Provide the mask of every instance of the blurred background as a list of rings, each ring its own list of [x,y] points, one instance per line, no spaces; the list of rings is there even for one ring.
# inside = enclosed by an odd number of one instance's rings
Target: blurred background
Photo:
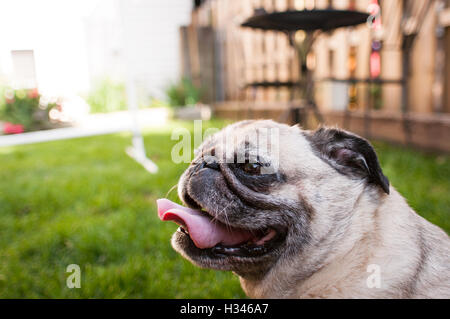
[[[421,215],[450,232],[450,222],[450,0],[169,0],[161,1],[139,0],[5,0],[0,4],[0,297],[5,298],[127,298],[244,298],[236,277],[229,273],[197,269],[173,251],[168,240],[177,226],[158,222],[155,203],[157,198],[166,197],[178,202],[174,187],[187,164],[176,164],[171,159],[171,149],[179,141],[172,139],[173,129],[181,127],[193,132],[193,120],[201,119],[204,130],[249,118],[267,118],[312,129],[322,124],[339,126],[371,139],[378,153],[385,174]],[[66,287],[66,266],[77,263],[81,269],[81,288]]]

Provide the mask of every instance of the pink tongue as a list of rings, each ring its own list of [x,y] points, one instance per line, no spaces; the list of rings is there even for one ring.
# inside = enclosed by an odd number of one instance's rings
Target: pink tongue
[[[212,248],[218,244],[222,244],[226,246],[233,246],[250,240],[252,237],[251,233],[247,231],[238,229],[230,229],[223,224],[217,221],[213,222],[210,217],[204,215],[201,211],[188,208],[174,203],[167,199],[159,199],[157,202],[159,218],[163,221],[173,221],[179,225],[187,229],[191,238],[196,246],[201,249]]]

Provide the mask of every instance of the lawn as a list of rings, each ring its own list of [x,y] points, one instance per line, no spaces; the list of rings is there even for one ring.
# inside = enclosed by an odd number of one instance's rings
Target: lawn
[[[180,257],[170,246],[170,236],[178,226],[171,223],[161,223],[157,217],[155,199],[166,196],[188,164],[173,164],[170,155],[172,146],[177,142],[170,139],[172,129],[179,124],[192,130],[192,124],[179,122],[145,133],[145,142],[150,157],[158,164],[160,172],[152,176],[124,154],[124,148],[130,144],[130,134],[119,134],[4,148],[0,148],[0,298],[245,298],[237,278],[230,273],[198,269]],[[424,217],[450,231],[449,211],[450,203],[450,158],[446,156],[435,156],[380,143],[375,143],[382,165],[393,184]],[[66,266],[77,263],[81,268],[81,289],[66,288]],[[217,121],[208,124],[213,127],[221,127],[225,123]],[[174,201],[177,197],[176,190],[167,196]]]

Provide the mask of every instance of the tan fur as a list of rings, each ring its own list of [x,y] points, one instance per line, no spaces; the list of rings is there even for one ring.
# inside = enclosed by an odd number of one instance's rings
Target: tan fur
[[[413,212],[402,197],[391,187],[392,193],[381,205],[369,208],[363,197],[355,209],[355,213],[340,245],[336,246],[321,269],[305,280],[300,282],[295,281],[298,265],[304,262],[305,256],[317,255],[318,251],[306,251],[288,264],[278,265],[262,282],[252,282],[241,278],[242,287],[248,295],[254,298],[450,298],[450,255],[448,235]],[[367,267],[370,263],[380,265],[382,282],[381,288],[367,288],[366,281],[368,276]],[[421,256],[417,232],[423,232],[424,238],[430,250],[427,254],[425,267],[418,276],[416,267]],[[416,285],[411,293],[404,285]],[[374,212],[373,218],[366,217]]]
[[[295,180],[273,190],[273,195],[286,200],[302,197],[314,208],[314,214],[310,225],[312,238],[297,255],[279,260],[262,279],[240,278],[241,284],[247,295],[254,298],[450,298],[450,238],[444,231],[422,218],[410,208],[403,197],[391,186],[389,195],[361,181],[339,173],[315,154],[309,142],[298,127],[290,127],[269,121],[257,121],[234,124],[227,132],[237,141],[234,148],[239,149],[245,141],[244,137],[261,128],[276,127],[280,130],[279,148],[280,154],[280,168]],[[381,288],[369,288],[366,281],[371,274],[367,271],[369,265],[379,265],[381,272]],[[217,149],[221,144],[216,141],[222,132],[203,145],[215,145]]]

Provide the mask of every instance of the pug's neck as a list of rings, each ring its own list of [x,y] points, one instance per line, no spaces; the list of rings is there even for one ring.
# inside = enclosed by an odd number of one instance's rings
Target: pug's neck
[[[326,248],[316,245],[307,246],[296,258],[289,260],[281,260],[262,278],[256,278],[244,275],[240,277],[242,287],[249,297],[256,298],[342,298],[358,296],[369,296],[375,298],[379,295],[386,296],[386,290],[382,288],[378,289],[372,289],[367,286],[367,279],[371,274],[369,270],[371,265],[380,267],[381,271],[387,274],[396,273],[393,267],[398,270],[397,275],[402,270],[401,266],[413,261],[407,258],[400,263],[393,259],[396,253],[402,255],[392,238],[399,240],[413,241],[411,230],[405,232],[405,227],[411,229],[416,226],[416,215],[397,191],[393,188],[390,196],[382,196],[380,201],[376,205],[371,194],[363,192],[357,202],[352,213],[352,218],[342,238]],[[399,281],[392,278],[384,277],[385,282]],[[402,225],[399,221],[405,222],[409,225]]]

